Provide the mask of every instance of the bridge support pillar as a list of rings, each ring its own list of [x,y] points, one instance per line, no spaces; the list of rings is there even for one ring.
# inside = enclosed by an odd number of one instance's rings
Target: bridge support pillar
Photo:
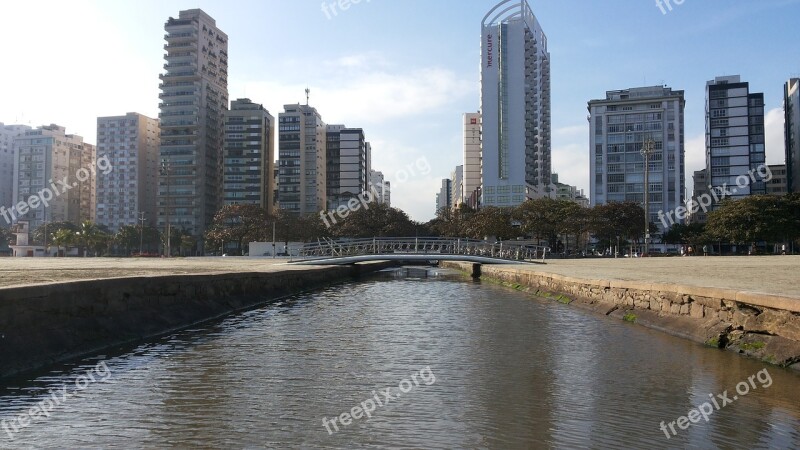
[[[473,279],[480,279],[481,277],[481,264],[473,264],[472,267],[472,275],[471,275]]]

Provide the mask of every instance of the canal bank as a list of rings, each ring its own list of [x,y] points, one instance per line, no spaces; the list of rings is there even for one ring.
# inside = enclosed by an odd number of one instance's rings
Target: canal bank
[[[172,273],[162,261],[143,276],[126,276],[121,278],[95,279],[0,288],[0,378],[10,377],[88,355],[100,353],[114,347],[130,345],[223,317],[232,313],[268,304],[284,297],[353,279],[394,265],[383,263],[338,267],[287,267],[276,264],[250,263],[251,271],[227,272],[225,265],[215,262],[195,265],[198,273]],[[103,271],[96,268],[96,277],[103,277]],[[79,260],[72,260],[77,268],[83,263]],[[103,263],[114,266],[110,261]]]
[[[595,279],[563,275],[525,266],[482,266],[481,276],[520,290],[668,333],[710,346],[733,351],[776,365],[800,370],[800,298],[795,296],[675,283],[651,282],[645,280]],[[464,263],[442,263],[443,267],[453,268],[469,274],[474,272],[472,265]],[[599,267],[609,260],[596,260]],[[580,267],[576,267],[574,272],[581,272]],[[564,272],[565,267],[559,267],[559,271]]]

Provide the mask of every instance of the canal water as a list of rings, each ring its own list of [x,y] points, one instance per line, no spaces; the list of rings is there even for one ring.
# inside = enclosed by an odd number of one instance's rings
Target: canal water
[[[800,375],[602,316],[484,282],[474,283],[434,269],[383,276],[309,293],[116,354],[101,355],[35,378],[18,380],[0,388],[0,448],[483,448],[492,449],[521,448],[798,448],[800,441]]]

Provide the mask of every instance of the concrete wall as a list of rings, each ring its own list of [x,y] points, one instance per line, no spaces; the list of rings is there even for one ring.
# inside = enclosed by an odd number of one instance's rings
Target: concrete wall
[[[182,275],[83,281],[37,286],[0,289],[0,378],[12,376],[83,356],[98,353],[112,347],[136,343],[227,315],[234,312],[266,304],[277,299],[328,284],[348,280],[363,273],[376,271],[388,267],[387,263],[365,265],[318,268],[270,273],[241,273],[206,275]]]
[[[768,363],[800,369],[800,299],[724,289],[627,281],[589,280],[508,267],[483,265],[482,276],[500,281],[515,288],[646,326],[711,346],[727,349],[760,359]],[[442,263],[446,266],[470,273],[473,265],[464,263]]]

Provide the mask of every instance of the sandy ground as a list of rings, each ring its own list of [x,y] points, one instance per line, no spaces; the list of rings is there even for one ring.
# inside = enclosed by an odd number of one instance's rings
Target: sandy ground
[[[611,259],[549,260],[546,266],[526,266],[538,272],[547,272],[590,279],[629,280],[722,288],[800,297],[800,256],[772,257],[684,257],[641,259]],[[191,274],[233,272],[266,272],[282,270],[304,270],[309,266],[287,266],[285,260],[238,258],[218,258],[156,259],[60,258],[45,259],[19,258],[0,258],[0,287],[49,283],[87,279],[110,278],[133,276],[154,276],[170,274]]]

